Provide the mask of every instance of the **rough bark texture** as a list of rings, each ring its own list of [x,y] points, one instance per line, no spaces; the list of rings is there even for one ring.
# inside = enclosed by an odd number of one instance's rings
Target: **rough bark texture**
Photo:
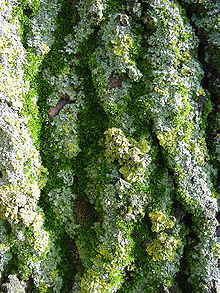
[[[131,293],[155,292],[202,293],[220,292],[220,276],[218,264],[220,256],[218,199],[219,135],[219,118],[217,102],[219,95],[219,33],[218,22],[219,6],[218,1],[204,0],[144,0],[140,1],[82,0],[0,0],[0,292],[66,292],[97,293],[108,292]]]

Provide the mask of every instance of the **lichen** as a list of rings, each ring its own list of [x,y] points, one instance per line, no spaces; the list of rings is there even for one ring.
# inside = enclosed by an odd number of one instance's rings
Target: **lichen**
[[[174,237],[169,235],[166,233],[159,233],[157,236],[157,238],[153,240],[151,244],[148,245],[147,249],[146,249],[149,254],[152,255],[152,259],[155,261],[164,260],[172,261],[173,260],[175,256],[176,250],[181,244],[180,240],[179,239],[175,239]]]

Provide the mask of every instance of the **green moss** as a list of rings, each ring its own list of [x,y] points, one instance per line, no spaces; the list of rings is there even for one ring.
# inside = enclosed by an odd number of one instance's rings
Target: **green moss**
[[[107,2],[108,6],[106,11],[106,15],[110,15],[108,14],[112,13],[116,11],[124,13],[126,9],[126,1],[121,1],[107,0]]]
[[[28,121],[27,126],[29,130],[31,138],[33,139],[35,145],[38,150],[40,149],[40,141],[39,137],[40,135],[42,122],[40,118],[39,117],[39,111],[38,107],[33,99],[37,98],[36,97],[36,91],[31,89],[25,97],[25,103],[22,109],[22,110],[21,114],[25,117],[27,117]]]

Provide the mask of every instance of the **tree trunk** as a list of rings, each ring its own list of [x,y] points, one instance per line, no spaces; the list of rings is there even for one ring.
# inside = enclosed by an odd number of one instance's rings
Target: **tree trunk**
[[[218,264],[220,255],[218,212],[219,122],[217,103],[219,95],[219,55],[218,20],[219,6],[216,0],[144,0],[140,1],[84,0],[2,0],[0,4],[1,33],[0,38],[0,207],[0,292],[117,292],[121,293],[182,292],[220,292],[220,278]]]

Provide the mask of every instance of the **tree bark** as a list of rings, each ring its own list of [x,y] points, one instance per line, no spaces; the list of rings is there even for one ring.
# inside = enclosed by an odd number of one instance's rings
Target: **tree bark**
[[[219,6],[217,1],[206,0],[144,0],[140,1],[84,0],[2,0],[0,4],[1,35],[0,40],[0,233],[0,291],[5,292],[127,292],[196,292],[220,292],[219,258],[220,258],[218,197],[219,137],[219,116],[217,103],[219,95],[219,55],[218,20]]]

